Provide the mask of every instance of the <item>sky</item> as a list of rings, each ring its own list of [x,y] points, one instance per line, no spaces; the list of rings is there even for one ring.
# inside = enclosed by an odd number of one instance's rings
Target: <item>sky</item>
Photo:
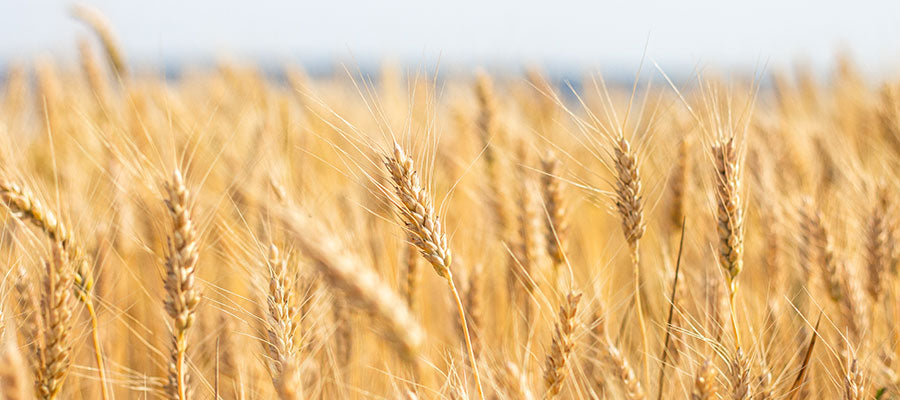
[[[832,65],[837,51],[849,52],[864,72],[886,74],[900,69],[900,1],[857,0],[853,1],[814,1],[760,0],[739,2],[724,0],[595,1],[378,0],[374,1],[325,0],[311,1],[163,0],[147,1],[91,0],[81,2],[96,7],[109,17],[131,63],[186,63],[228,58],[266,62],[354,62],[361,64],[391,60],[403,63],[434,63],[468,66],[544,65],[553,68],[636,68],[643,56],[668,70],[687,70],[700,67],[759,69],[804,64],[821,71]],[[89,32],[68,16],[71,2],[52,0],[0,0],[0,63],[27,60],[44,54],[74,58],[77,39]]]

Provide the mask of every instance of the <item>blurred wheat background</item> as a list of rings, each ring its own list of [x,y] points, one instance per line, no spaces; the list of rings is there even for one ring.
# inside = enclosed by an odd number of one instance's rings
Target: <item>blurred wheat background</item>
[[[860,71],[850,57],[839,57],[827,77],[812,69],[749,68],[752,73],[727,74],[698,68],[673,78],[648,56],[623,80],[608,81],[598,72],[567,80],[536,67],[515,74],[474,68],[450,73],[429,65],[385,64],[372,73],[350,63],[330,73],[308,74],[300,63],[286,63],[273,74],[250,62],[222,61],[211,67],[182,68],[172,77],[130,62],[112,26],[99,11],[78,5],[70,14],[93,34],[77,42],[77,63],[46,57],[8,65],[0,92],[0,339],[0,399],[384,399],[900,399],[897,214],[900,155],[900,82]]]

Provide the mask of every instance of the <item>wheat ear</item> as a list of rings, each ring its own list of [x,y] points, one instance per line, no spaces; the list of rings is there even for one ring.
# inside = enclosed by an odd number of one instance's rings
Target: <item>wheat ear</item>
[[[43,323],[43,351],[44,359],[40,376],[39,395],[45,399],[54,399],[58,396],[66,377],[72,356],[71,319],[74,305],[72,296],[73,276],[69,266],[67,257],[58,242],[54,242],[52,259],[44,262],[46,273],[44,280],[41,307]]]
[[[74,242],[64,225],[51,210],[45,208],[31,191],[15,183],[5,180],[0,180],[0,197],[18,219],[29,222],[46,234],[51,240],[58,243],[63,251],[68,255],[69,261],[75,265],[74,282],[74,288],[78,299],[85,307],[89,315],[91,326],[91,336],[97,370],[101,386],[101,395],[104,400],[109,398],[105,368],[103,360],[101,343],[99,335],[99,322],[93,302],[93,291],[94,281],[93,274],[83,251]]]
[[[737,278],[743,267],[744,235],[743,204],[740,196],[741,184],[741,170],[734,136],[720,141],[712,145],[712,149],[716,178],[717,228],[719,239],[718,253],[719,262],[726,275],[729,291],[729,303],[736,350],[740,351],[740,340],[737,322],[736,309],[734,303],[737,290]]]
[[[884,275],[887,271],[890,256],[888,247],[890,240],[889,223],[888,219],[890,205],[886,188],[882,186],[877,190],[877,201],[869,217],[866,245],[866,262],[868,275],[867,286],[868,293],[875,301],[879,300],[883,292]]]
[[[544,370],[544,379],[546,387],[546,398],[554,398],[561,392],[567,373],[567,363],[574,346],[574,333],[577,323],[576,316],[578,304],[582,296],[581,293],[569,292],[566,297],[566,302],[560,308],[551,345],[550,351],[546,359]]]
[[[641,333],[642,347],[642,357],[645,377],[649,377],[649,347],[640,291],[641,282],[639,242],[645,231],[645,226],[643,219],[642,187],[638,167],[637,159],[628,141],[624,136],[620,136],[615,143],[614,152],[614,161],[616,174],[615,199],[616,206],[622,223],[623,233],[631,251],[631,257],[633,277],[633,295],[635,303],[635,307]]]
[[[287,372],[296,371],[297,362],[296,355],[300,346],[297,342],[296,335],[299,323],[299,309],[296,303],[294,288],[294,281],[288,272],[287,259],[281,255],[277,247],[271,244],[269,251],[268,259],[269,277],[269,285],[267,297],[267,318],[266,331],[268,339],[265,343],[265,348],[270,360],[270,370],[275,388],[287,387],[294,388],[290,393],[298,392],[300,388],[299,382],[285,382],[299,377],[295,374]]]
[[[541,179],[547,216],[547,226],[546,241],[547,251],[556,271],[565,261],[565,254],[567,238],[566,212],[562,190],[559,177],[560,171],[560,162],[552,151],[548,151],[541,161],[543,175]]]
[[[803,241],[801,249],[804,260],[807,264],[804,268],[811,275],[811,265],[819,264],[823,281],[826,285],[831,299],[836,302],[842,301],[842,291],[840,277],[840,267],[835,257],[833,240],[819,210],[814,207],[809,199],[804,199],[804,205],[801,210]]]
[[[438,275],[445,278],[455,299],[477,388],[481,399],[485,398],[467,322],[462,300],[454,282],[450,268],[452,256],[441,222],[435,214],[429,195],[422,187],[417,173],[414,168],[413,161],[395,141],[393,148],[393,153],[385,158],[385,164],[390,174],[399,202],[396,203],[399,215],[412,239],[412,244],[416,246],[425,259],[430,263]]]
[[[173,345],[169,370],[167,391],[170,399],[186,400],[188,395],[186,355],[188,343],[187,334],[195,318],[195,312],[201,298],[200,292],[195,283],[195,272],[198,256],[198,240],[190,209],[190,194],[185,185],[181,172],[176,169],[170,182],[166,183],[165,188],[168,197],[165,202],[170,216],[173,222],[172,236],[168,239],[168,252],[165,266],[166,274],[164,284],[166,292],[165,310],[173,321]]]

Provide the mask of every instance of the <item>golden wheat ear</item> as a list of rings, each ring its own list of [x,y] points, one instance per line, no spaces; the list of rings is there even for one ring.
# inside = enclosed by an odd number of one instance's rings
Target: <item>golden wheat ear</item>
[[[568,292],[565,303],[560,308],[550,349],[545,362],[544,377],[546,392],[545,398],[551,399],[559,395],[568,372],[568,360],[574,348],[574,336],[577,325],[576,316],[579,302],[582,297],[581,293]]]
[[[264,343],[265,350],[269,358],[269,368],[275,388],[280,393],[293,393],[293,398],[302,398],[302,392],[297,355],[300,348],[297,337],[299,324],[299,307],[296,303],[295,286],[292,277],[288,272],[288,262],[286,256],[282,255],[274,244],[270,246],[267,263],[269,274],[268,292],[266,293],[267,315],[265,326],[267,339]]]
[[[173,339],[166,391],[171,400],[185,400],[189,397],[187,355],[188,340],[187,335],[195,319],[195,313],[201,299],[200,291],[195,282],[195,271],[197,264],[199,243],[191,211],[191,198],[180,170],[176,169],[170,181],[165,184],[166,199],[165,203],[173,223],[171,234],[168,241],[168,252],[165,264],[164,288],[166,292],[165,309],[173,323]]]
[[[485,398],[465,311],[461,297],[454,282],[451,269],[452,257],[447,238],[440,220],[435,213],[429,193],[421,185],[419,176],[414,167],[413,159],[395,141],[392,153],[385,157],[385,165],[390,175],[397,198],[396,204],[399,216],[405,225],[413,243],[439,276],[445,279],[455,299],[471,366],[480,398]]]

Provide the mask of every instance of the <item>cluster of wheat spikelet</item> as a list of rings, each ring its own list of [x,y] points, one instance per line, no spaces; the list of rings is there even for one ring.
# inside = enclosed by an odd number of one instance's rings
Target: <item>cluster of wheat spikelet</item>
[[[900,397],[897,216],[900,157],[900,82],[866,82],[845,59],[824,83],[803,71],[728,83],[698,77],[682,85],[609,85],[598,76],[587,76],[575,90],[538,73],[424,76],[385,66],[378,77],[338,74],[310,78],[298,67],[285,67],[284,80],[235,63],[165,79],[127,63],[105,21],[89,9],[74,13],[97,32],[103,53],[82,40],[80,64],[72,66],[45,59],[8,68],[0,90],[0,256],[0,399],[52,398],[289,399],[311,398],[670,399],[884,399]]]

